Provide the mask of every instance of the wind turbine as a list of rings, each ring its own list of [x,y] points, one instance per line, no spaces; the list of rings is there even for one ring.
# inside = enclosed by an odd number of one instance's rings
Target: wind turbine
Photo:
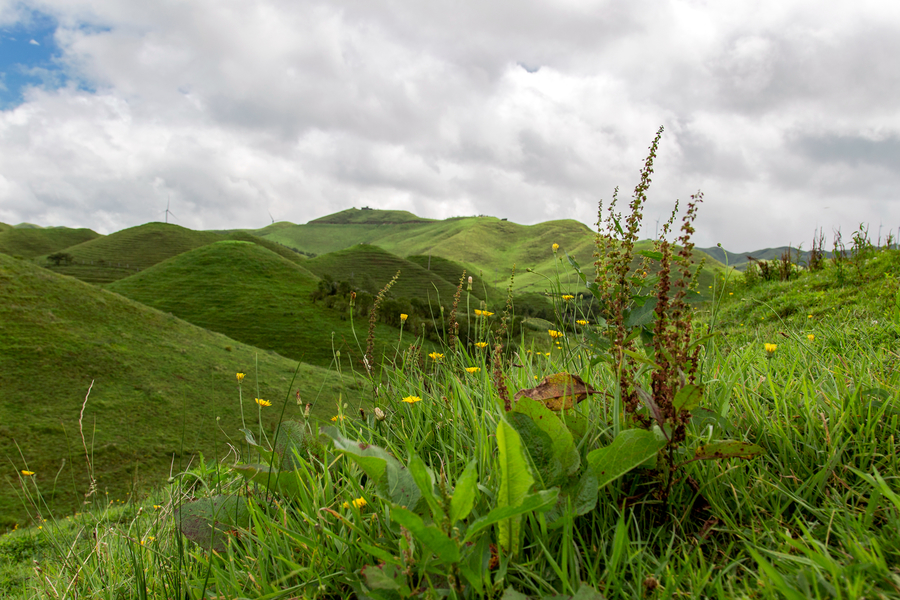
[[[167,207],[165,211],[165,216],[166,214],[165,221],[166,225],[168,222],[168,218],[169,214],[172,214],[173,218],[175,216],[169,209],[170,201],[170,197],[167,197]]]
[[[271,212],[267,210],[267,211],[269,215],[271,220],[272,220],[272,224],[276,223],[275,222],[274,218],[271,214]]]

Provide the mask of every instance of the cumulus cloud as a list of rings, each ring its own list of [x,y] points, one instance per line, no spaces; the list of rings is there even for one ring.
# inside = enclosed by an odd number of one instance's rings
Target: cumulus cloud
[[[181,225],[196,228],[260,227],[273,217],[300,223],[354,205],[401,209],[436,218],[485,212],[527,224],[562,217],[594,223],[598,199],[609,199],[616,184],[627,198],[657,127],[667,127],[656,164],[645,234],[653,235],[656,217],[666,218],[674,201],[702,189],[706,195],[698,224],[697,243],[741,251],[810,239],[813,226],[850,228],[862,221],[899,227],[900,116],[893,102],[900,92],[900,10],[890,1],[834,6],[802,1],[707,3],[699,0],[431,2],[404,5],[377,0],[251,4],[214,0],[150,5],[112,0],[46,0],[27,5],[57,19],[58,84],[28,89],[21,104],[0,112],[0,221],[87,226],[106,232],[162,218],[168,198]],[[20,4],[0,5],[0,23],[26,18]]]

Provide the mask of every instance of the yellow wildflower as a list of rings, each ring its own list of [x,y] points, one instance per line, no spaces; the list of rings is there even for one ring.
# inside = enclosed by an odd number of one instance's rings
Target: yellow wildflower
[[[589,321],[582,319],[581,320],[577,320],[576,322],[578,325],[585,326],[589,324]]]
[[[562,299],[566,302],[570,301],[570,300],[574,299],[574,296],[570,294],[564,294],[563,296],[562,294]]]
[[[22,470],[21,473],[25,476],[31,476],[35,474],[35,472],[27,470]]]
[[[469,367],[465,369],[468,373],[473,374],[474,374],[480,371],[480,367]]]
[[[368,502],[364,498],[360,497],[353,500],[349,502],[345,502],[342,504],[342,508],[349,509],[351,505],[355,508],[360,509],[366,506]]]
[[[813,334],[809,334],[808,333],[807,338],[810,342],[813,342],[815,338],[815,335]]]
[[[259,405],[261,406],[268,407],[272,405],[273,404],[269,401],[263,399],[255,398],[255,402]]]
[[[422,400],[420,397],[416,396],[407,396],[402,399],[402,402],[413,404]]]
[[[240,384],[242,382],[246,374],[239,372],[235,374],[237,375],[236,376],[237,380]]]
[[[333,422],[337,422],[339,420],[343,420],[345,416],[341,415],[336,415],[331,418],[332,423]]]
[[[408,314],[401,313],[400,316],[400,318],[401,322],[405,322],[408,318]]]
[[[431,352],[428,356],[433,360],[437,361],[443,359],[444,355],[441,353],[435,352]]]
[[[548,330],[548,332],[551,338],[556,339],[563,337],[565,336],[562,332],[554,330],[550,329],[552,330]]]
[[[474,309],[474,312],[476,316],[481,316],[488,317],[493,315],[495,313],[488,311],[484,310]]]
[[[474,344],[477,348],[482,349],[483,349],[489,345],[485,342],[478,342]]]
[[[553,244],[552,245],[552,250],[554,254],[556,254],[559,248],[559,244],[555,243]]]
[[[777,348],[777,344],[767,343],[765,343],[764,346],[765,352],[770,356],[774,354],[776,352]]]
[[[810,314],[808,315],[808,319],[810,319],[814,317],[812,316],[814,315]]]

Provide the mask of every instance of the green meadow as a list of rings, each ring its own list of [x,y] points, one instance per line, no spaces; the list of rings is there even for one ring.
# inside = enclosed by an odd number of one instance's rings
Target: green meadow
[[[644,189],[638,186],[634,213],[601,222],[600,235],[566,220],[525,227],[487,216],[431,221],[401,211],[349,210],[302,225],[278,223],[255,232],[186,232],[157,224],[143,228],[181,235],[183,249],[160,251],[137,271],[98,287],[32,261],[0,256],[0,345],[0,387],[4,392],[0,445],[9,465],[0,500],[7,534],[0,536],[0,598],[498,598],[507,599],[691,598],[800,599],[900,598],[900,252],[855,237],[853,247],[806,268],[781,261],[732,270],[692,248],[694,209],[669,239],[637,240]],[[132,231],[116,251],[151,255]],[[114,234],[66,250],[74,255],[112,238]],[[460,282],[463,268],[474,277],[472,291]],[[516,307],[541,312],[523,322]]]

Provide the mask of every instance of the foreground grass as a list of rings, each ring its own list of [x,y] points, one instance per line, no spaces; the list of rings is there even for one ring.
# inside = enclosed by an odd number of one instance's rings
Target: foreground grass
[[[398,526],[395,505],[384,500],[355,461],[323,449],[304,454],[295,476],[299,486],[289,498],[269,495],[263,486],[248,486],[226,464],[206,464],[162,490],[142,507],[132,503],[10,534],[0,539],[10,597],[155,597],[374,598],[427,597],[430,589],[441,588],[451,596],[518,597],[572,596],[583,583],[611,598],[900,598],[900,460],[895,432],[900,431],[900,318],[896,305],[900,257],[886,252],[869,263],[854,282],[838,282],[832,271],[747,289],[730,282],[715,291],[722,302],[704,320],[724,333],[708,342],[703,358],[704,407],[719,416],[716,426],[704,425],[697,435],[722,435],[759,444],[764,454],[752,460],[697,461],[684,465],[666,509],[658,500],[653,472],[639,470],[600,491],[595,509],[552,522],[549,513],[532,512],[521,521],[520,549],[492,563],[493,547],[465,548],[483,572],[482,590],[452,591],[445,578],[451,573],[421,539]],[[336,421],[341,436],[385,448],[406,464],[420,457],[432,472],[439,502],[441,485],[462,489],[466,466],[474,462],[478,488],[472,498],[472,517],[457,526],[464,531],[496,504],[502,479],[495,435],[505,415],[486,352],[453,353],[393,373],[378,395],[382,418],[369,410],[362,420],[350,414]],[[186,540],[178,531],[173,507],[187,499],[226,493],[247,498],[251,518],[220,552],[211,552]],[[615,382],[607,368],[586,363],[578,334],[573,333],[549,356],[525,353],[504,373],[512,390],[532,387],[536,379],[563,370],[580,374],[598,390],[614,390]],[[611,413],[605,395],[594,395],[566,417],[583,453],[594,443],[610,443]],[[390,564],[398,564],[399,579],[386,578]],[[769,354],[764,343],[778,344]],[[787,315],[778,306],[794,306]]]

